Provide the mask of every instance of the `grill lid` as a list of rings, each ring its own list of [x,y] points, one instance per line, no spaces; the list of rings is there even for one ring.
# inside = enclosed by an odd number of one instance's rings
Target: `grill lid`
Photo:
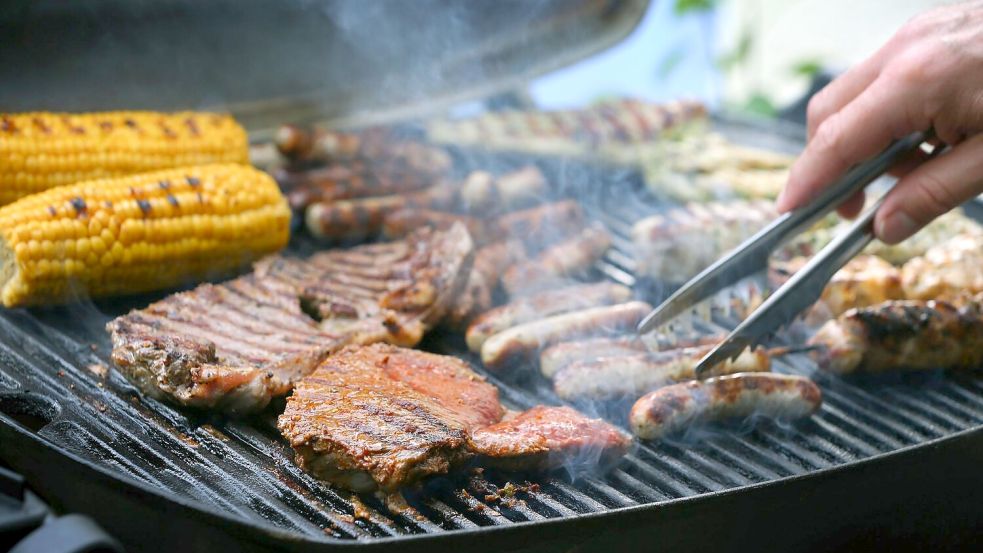
[[[229,109],[252,128],[266,128],[284,122],[318,119],[338,124],[392,121],[406,114],[431,112],[458,101],[483,97],[506,90],[610,46],[628,34],[641,19],[649,0],[486,0],[463,2],[436,0],[363,2],[356,0],[222,0],[202,3],[191,0],[145,1],[103,0],[85,3],[46,1],[16,3],[17,8],[0,12],[4,48],[0,49],[0,110]]]

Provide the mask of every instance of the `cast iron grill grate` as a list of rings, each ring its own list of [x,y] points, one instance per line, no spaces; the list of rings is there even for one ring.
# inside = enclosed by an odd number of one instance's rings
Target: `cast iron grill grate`
[[[908,375],[868,382],[819,376],[825,400],[820,412],[808,421],[788,427],[762,421],[713,427],[662,444],[641,444],[607,474],[516,475],[489,471],[437,479],[406,495],[412,510],[367,495],[358,499],[316,481],[294,465],[290,451],[276,430],[272,413],[241,422],[184,412],[140,394],[109,366],[110,345],[103,328],[108,318],[148,303],[147,297],[127,301],[0,312],[0,397],[38,403],[50,422],[36,431],[40,437],[100,466],[253,523],[262,523],[309,537],[353,540],[425,534],[559,518],[659,503],[777,480],[854,462],[983,425],[983,379],[969,375]],[[633,221],[663,207],[641,190],[637,176],[625,171],[547,164],[542,167],[558,182],[587,181],[574,185],[587,195],[590,215],[605,222],[615,235],[615,246],[596,267],[599,276],[635,285],[628,232]],[[489,377],[501,390],[503,402],[512,409],[559,401],[546,383],[536,378]],[[812,375],[814,367],[804,355],[791,355],[776,363],[776,371]],[[424,345],[435,351],[460,354],[465,350],[459,337],[434,335]],[[518,494],[515,501],[497,499],[494,492],[509,482],[522,483],[528,480],[538,485]],[[581,405],[623,425],[625,406]],[[718,317],[707,328],[734,323]]]

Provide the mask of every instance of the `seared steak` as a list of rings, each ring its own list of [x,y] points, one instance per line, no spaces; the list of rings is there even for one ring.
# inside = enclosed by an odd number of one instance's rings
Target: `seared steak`
[[[359,492],[378,488],[388,492],[431,475],[442,474],[476,454],[492,465],[510,469],[548,469],[571,464],[606,462],[624,454],[630,440],[624,433],[604,421],[591,419],[570,408],[537,406],[500,423],[505,411],[499,402],[498,391],[461,359],[381,344],[362,347],[351,346],[327,358],[312,375],[299,380],[277,425],[295,451],[298,464],[317,477]]]
[[[470,429],[498,421],[503,413],[496,388],[486,382],[459,359],[379,344],[368,347],[350,347],[328,358],[315,372],[298,383],[279,419],[279,428],[295,450],[298,464],[319,478],[356,491],[379,489],[390,491],[414,482],[425,476],[444,473],[472,455],[468,446]]]
[[[143,309],[119,317],[106,325],[113,338],[113,359],[117,367],[149,395],[190,406],[212,408],[238,413],[262,409],[273,397],[286,394],[297,379],[312,372],[327,355],[345,345],[379,342],[413,345],[421,339],[424,331],[440,320],[463,285],[470,268],[473,246],[467,231],[458,224],[445,231],[420,230],[403,241],[321,252],[306,259],[272,256],[257,262],[252,273],[218,285],[204,284],[188,292],[176,293]]]

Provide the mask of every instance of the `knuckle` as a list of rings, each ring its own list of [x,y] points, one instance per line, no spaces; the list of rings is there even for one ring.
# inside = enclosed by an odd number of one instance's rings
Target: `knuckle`
[[[841,118],[838,114],[834,114],[825,119],[818,127],[813,138],[814,146],[817,150],[827,154],[831,154],[836,155],[839,159],[839,150],[842,139],[842,129]]]
[[[807,105],[806,113],[809,126],[814,128],[820,124],[825,116],[827,110],[826,106],[828,103],[826,99],[827,94],[823,91],[820,91],[811,98]]]
[[[907,211],[918,223],[926,223],[936,216],[947,211],[958,204],[958,200],[946,183],[933,173],[927,172],[918,177],[917,181],[912,183],[917,191],[916,201]]]

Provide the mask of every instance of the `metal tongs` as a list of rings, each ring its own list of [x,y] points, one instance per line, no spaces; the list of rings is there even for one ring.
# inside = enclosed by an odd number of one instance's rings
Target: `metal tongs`
[[[639,323],[638,334],[644,334],[666,323],[712,295],[746,277],[766,268],[769,255],[778,247],[805,230],[883,174],[902,157],[920,147],[934,135],[930,130],[915,133],[896,141],[875,157],[854,167],[845,175],[826,189],[809,205],[784,214],[689,281]],[[825,286],[835,273],[872,241],[874,216],[880,207],[883,197],[854,222],[847,231],[835,238],[784,284],[699,362],[694,371],[699,379],[711,368],[729,358],[735,358],[745,349],[756,345],[769,335],[791,321],[819,299]],[[931,155],[938,153],[942,148],[935,148]]]

